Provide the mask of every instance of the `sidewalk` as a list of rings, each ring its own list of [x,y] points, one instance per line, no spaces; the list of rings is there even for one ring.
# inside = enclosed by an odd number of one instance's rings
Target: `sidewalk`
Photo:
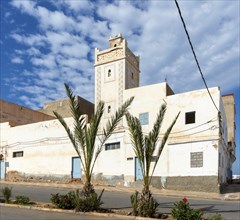
[[[235,201],[240,201],[240,185],[239,183],[236,187],[235,192],[226,193],[222,194],[217,193],[199,192],[187,191],[167,190],[163,189],[159,189],[152,187],[151,190],[152,193],[157,195],[168,196],[174,196],[184,198],[182,197],[193,198],[214,199],[220,200]],[[82,188],[83,184],[79,183],[65,183],[67,184],[60,183],[56,183],[34,182],[18,182],[0,181],[0,187],[2,183],[3,184],[22,185],[42,186],[49,187],[65,188],[72,189],[77,189]],[[104,188],[106,191],[110,191],[133,193],[134,191],[138,191],[141,192],[142,188],[140,186],[136,187],[113,186],[105,185],[94,185],[94,186],[96,190],[100,190]]]

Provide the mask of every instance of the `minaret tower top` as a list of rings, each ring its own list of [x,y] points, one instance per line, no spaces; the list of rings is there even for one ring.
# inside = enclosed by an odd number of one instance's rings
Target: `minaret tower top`
[[[119,34],[114,37],[110,36],[109,40],[110,46],[110,48],[115,48],[113,47],[121,46],[123,44],[123,40],[127,47],[127,41],[123,38],[121,33]]]

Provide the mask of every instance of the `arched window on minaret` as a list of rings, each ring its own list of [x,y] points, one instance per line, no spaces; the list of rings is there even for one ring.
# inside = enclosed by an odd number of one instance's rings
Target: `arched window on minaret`
[[[107,112],[110,113],[111,111],[111,106],[109,105],[107,109]]]

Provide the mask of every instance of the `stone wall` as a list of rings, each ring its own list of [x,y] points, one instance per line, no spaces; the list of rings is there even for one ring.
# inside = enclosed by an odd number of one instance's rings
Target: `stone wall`
[[[170,177],[162,178],[162,182],[160,177],[153,177],[152,182],[152,186],[159,188],[163,188],[171,190],[189,191],[208,192],[213,192],[218,193],[220,192],[220,188],[218,182],[218,177],[216,176],[186,176],[182,177]]]

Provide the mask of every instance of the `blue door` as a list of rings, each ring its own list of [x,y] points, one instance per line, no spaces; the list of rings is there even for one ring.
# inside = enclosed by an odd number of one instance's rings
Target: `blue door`
[[[4,161],[0,161],[0,179],[4,179],[5,175],[5,166]]]
[[[142,180],[143,178],[143,176],[139,161],[137,157],[135,157],[135,180]]]
[[[81,167],[80,158],[78,157],[73,157],[72,160],[72,178],[81,178]]]

